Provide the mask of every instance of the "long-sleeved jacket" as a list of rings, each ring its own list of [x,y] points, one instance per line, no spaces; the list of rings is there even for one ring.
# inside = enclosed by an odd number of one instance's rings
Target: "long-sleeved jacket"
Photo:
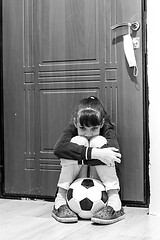
[[[83,164],[91,166],[100,165],[104,165],[104,163],[97,159],[91,159],[91,152],[92,148],[90,147],[85,147],[85,146],[70,142],[70,141],[73,137],[78,135],[77,130],[77,128],[73,125],[75,124],[70,124],[66,130],[65,130],[56,143],[54,149],[54,153],[58,158],[62,158],[70,160],[76,160],[80,164],[84,163]],[[119,146],[116,133],[115,132],[112,127],[112,126],[104,124],[100,131],[100,135],[106,138],[108,143],[103,146],[104,147],[114,147],[118,149],[119,149]]]

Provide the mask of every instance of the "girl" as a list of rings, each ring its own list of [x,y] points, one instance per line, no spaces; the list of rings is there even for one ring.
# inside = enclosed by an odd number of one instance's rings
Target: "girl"
[[[110,118],[99,99],[93,96],[91,96],[80,101],[74,112],[69,125],[55,145],[54,152],[57,157],[60,158],[62,167],[58,183],[58,191],[54,206],[53,205],[52,215],[58,222],[77,222],[78,218],[76,214],[68,208],[66,201],[66,192],[72,182],[79,177],[88,177],[88,167],[90,170],[90,176],[99,179],[104,185],[109,198],[106,206],[95,214],[91,219],[92,222],[102,224],[108,224],[116,222],[122,219],[124,214],[118,192],[120,188],[115,166],[115,162],[120,163],[121,155],[119,152],[119,146],[113,124],[111,123]]]

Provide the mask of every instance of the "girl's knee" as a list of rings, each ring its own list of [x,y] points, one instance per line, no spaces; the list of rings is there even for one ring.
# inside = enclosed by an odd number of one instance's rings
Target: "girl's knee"
[[[76,136],[72,138],[71,141],[73,143],[77,143],[75,144],[82,145],[88,147],[89,145],[87,138],[86,138],[82,136]]]
[[[106,144],[107,144],[107,142],[106,138],[105,138],[102,136],[95,136],[97,137],[93,137],[90,141],[90,147],[98,147],[99,148]]]

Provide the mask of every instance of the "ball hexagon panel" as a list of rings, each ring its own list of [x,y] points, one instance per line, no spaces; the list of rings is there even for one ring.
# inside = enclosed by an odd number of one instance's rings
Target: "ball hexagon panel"
[[[78,214],[82,211],[82,210],[80,206],[79,201],[77,201],[77,200],[73,198],[69,200],[68,203],[69,206],[71,210]]]
[[[93,215],[91,211],[81,211],[81,212],[77,214],[83,219],[91,219],[91,218]]]
[[[79,201],[84,200],[82,199],[86,198],[87,194],[87,189],[85,187],[81,186],[80,188],[78,187],[76,188],[75,186],[73,193],[73,198],[77,199]]]
[[[95,201],[96,201],[100,200],[102,196],[102,192],[96,187],[95,186],[91,188],[90,187],[87,191],[87,193],[86,197],[90,199],[90,200],[94,202]]]

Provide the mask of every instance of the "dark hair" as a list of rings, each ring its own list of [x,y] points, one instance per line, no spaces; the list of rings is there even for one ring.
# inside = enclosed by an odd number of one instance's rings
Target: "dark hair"
[[[81,126],[88,126],[86,127],[101,125],[103,121],[103,118],[102,118],[97,110],[89,108],[85,108],[87,109],[84,109],[80,111],[79,112],[77,117]]]
[[[94,96],[90,96],[90,97],[82,99],[79,104],[75,107],[71,121],[72,123],[74,118],[77,122],[78,117],[80,122],[81,126],[87,126],[87,127],[91,126],[95,126],[100,125],[104,122],[104,124],[110,125],[110,126],[114,127],[114,124],[111,122],[109,114],[106,111],[102,103],[98,98]]]

